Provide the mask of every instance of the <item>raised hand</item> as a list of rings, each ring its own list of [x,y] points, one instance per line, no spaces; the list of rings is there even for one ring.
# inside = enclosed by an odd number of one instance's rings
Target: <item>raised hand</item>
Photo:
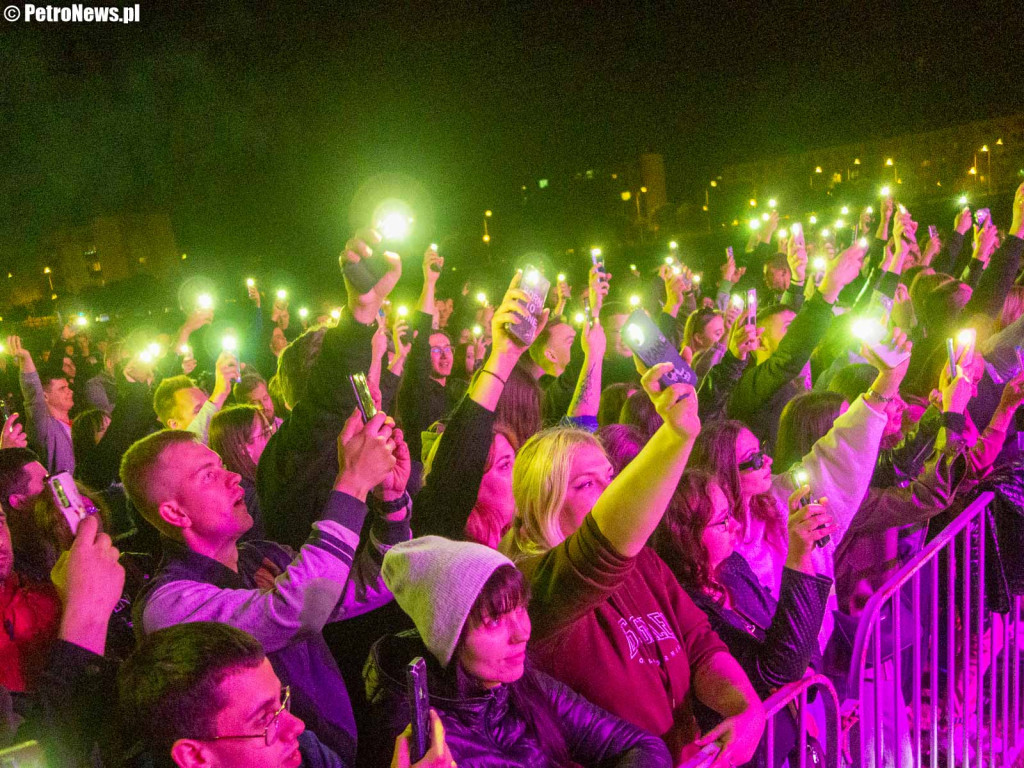
[[[1016,190],[1012,206],[1012,222],[1007,234],[1020,238],[1024,238],[1024,182]]]
[[[381,411],[363,424],[359,412],[355,411],[343,427],[337,442],[339,471],[334,484],[334,489],[365,501],[370,491],[384,481],[394,469],[397,462],[395,452],[397,443],[392,437],[395,422]]]
[[[727,259],[721,268],[721,280],[734,284],[738,283],[745,273],[746,267],[737,267],[734,256],[731,255],[731,252],[727,252]]]
[[[981,229],[975,229],[973,258],[987,266],[996,247],[997,243],[997,229],[989,219]]]
[[[348,305],[353,316],[358,322],[369,324],[384,300],[394,288],[400,278],[402,270],[401,258],[397,254],[386,251],[375,257],[373,248],[382,241],[381,235],[373,229],[368,228],[359,231],[347,241],[344,251],[339,255],[339,265],[343,268],[348,264],[354,264],[366,261],[372,258],[380,258],[385,262],[387,269],[385,273],[369,291],[360,295],[355,288],[345,276],[345,283],[348,295]]]
[[[436,249],[428,248],[423,257],[422,267],[424,280],[435,284],[440,276],[444,263],[444,258],[437,253]]]
[[[681,384],[664,385],[661,379],[673,369],[671,363],[662,363],[647,370],[641,377],[641,384],[665,423],[683,440],[692,444],[700,433],[701,425],[699,418],[696,392],[692,386]]]
[[[126,571],[118,562],[119,552],[108,535],[100,531],[98,515],[82,518],[68,554],[63,594],[64,608],[60,631],[60,638],[101,655],[104,653],[108,621],[122,595]]]
[[[519,319],[529,317],[528,305],[530,300],[527,293],[519,289],[523,273],[517,270],[501,303],[491,318],[492,340],[492,356],[501,359],[503,369],[510,360],[513,366],[528,347],[507,331],[507,326],[514,323]],[[546,307],[538,320],[537,332],[538,336],[547,324],[550,312]]]
[[[24,448],[27,447],[28,441],[27,436],[24,432],[22,426],[18,422],[19,414],[13,412],[4,422],[0,435],[0,449],[16,447]]]
[[[957,214],[954,224],[955,231],[962,235],[966,234],[971,228],[973,221],[972,210],[966,206]]]
[[[591,267],[588,276],[588,299],[591,313],[594,318],[598,318],[604,301],[608,294],[611,274],[604,271],[595,265]]]
[[[411,472],[411,458],[408,446],[404,439],[403,431],[396,427],[391,434],[391,441],[393,445],[393,456],[395,460],[391,469],[382,481],[379,490],[380,494],[384,501],[392,501],[398,499],[405,493]]]
[[[800,238],[795,237],[791,237],[787,244],[787,260],[790,270],[792,283],[803,284],[806,279],[806,274],[808,259],[805,245]]]
[[[912,350],[912,343],[904,332],[898,328],[894,328],[889,346],[896,351],[907,353],[906,359],[893,367],[883,360],[868,345],[862,345],[860,353],[869,363],[878,370],[879,374],[871,388],[875,393],[883,397],[892,398],[899,394],[899,388],[907,372],[910,361],[909,354]]]
[[[840,292],[859,274],[867,248],[857,241],[828,262],[819,290],[826,302],[831,304],[835,302]]]
[[[28,373],[35,371],[34,363],[31,354],[23,345],[19,336],[13,335],[7,337],[7,349],[17,362],[22,371]]]
[[[791,569],[809,574],[815,574],[810,556],[818,541],[837,532],[838,527],[829,510],[827,498],[823,497],[805,506],[801,506],[804,499],[810,495],[810,487],[805,485],[797,489],[788,499],[789,517],[787,522],[789,545],[785,565]]]
[[[746,360],[748,355],[760,347],[760,340],[764,330],[748,323],[746,314],[737,309],[740,313],[735,318],[731,327],[728,344],[728,350],[736,358],[740,360]],[[730,307],[734,306],[730,301]]]

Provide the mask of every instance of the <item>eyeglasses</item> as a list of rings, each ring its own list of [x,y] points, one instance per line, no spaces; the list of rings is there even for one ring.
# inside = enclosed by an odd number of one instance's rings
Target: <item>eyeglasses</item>
[[[290,686],[284,686],[281,691],[282,703],[280,707],[275,713],[263,733],[258,734],[238,735],[227,735],[215,736],[205,740],[211,741],[220,740],[243,739],[253,739],[262,738],[266,746],[270,746],[277,742],[280,724],[280,717],[285,710],[290,711]]]
[[[738,464],[737,467],[740,472],[744,472],[754,470],[758,470],[762,468],[767,457],[767,453],[763,450],[759,450],[754,453],[746,460]]]
[[[447,345],[449,346],[435,347],[430,347],[431,354],[441,354],[446,353],[451,354],[453,350],[453,346]]]

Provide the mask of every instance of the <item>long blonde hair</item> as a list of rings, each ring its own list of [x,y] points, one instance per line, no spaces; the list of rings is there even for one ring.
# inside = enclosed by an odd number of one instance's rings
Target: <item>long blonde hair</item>
[[[531,437],[517,453],[513,476],[513,492],[516,504],[516,518],[512,528],[503,540],[499,550],[514,560],[543,553],[555,547],[565,539],[560,520],[574,458],[583,447],[591,447],[603,453],[603,447],[591,433],[575,428],[556,427],[544,430]]]

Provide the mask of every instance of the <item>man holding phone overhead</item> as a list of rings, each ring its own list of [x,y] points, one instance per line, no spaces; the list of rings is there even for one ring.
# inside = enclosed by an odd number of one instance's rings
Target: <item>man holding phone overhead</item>
[[[363,614],[390,602],[392,596],[379,576],[383,554],[391,545],[408,539],[411,502],[406,490],[410,467],[407,445],[393,421],[380,412],[363,424],[358,411],[352,413],[336,438],[338,459],[328,500],[297,556],[288,548],[270,541],[237,542],[252,525],[237,474],[225,470],[219,457],[184,430],[164,430],[139,441],[124,455],[120,475],[128,497],[144,518],[160,532],[164,556],[161,565],[135,602],[135,625],[144,635],[171,625],[196,621],[223,621],[248,632],[263,644],[275,673],[291,689],[292,709],[349,765],[356,749],[355,719],[344,681],[322,635],[324,625]],[[360,548],[360,533],[369,510],[373,509],[368,545]]]

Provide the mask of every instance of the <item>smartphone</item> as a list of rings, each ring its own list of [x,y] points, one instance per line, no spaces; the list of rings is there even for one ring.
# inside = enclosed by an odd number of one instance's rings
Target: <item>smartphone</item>
[[[661,363],[672,362],[673,370],[662,380],[668,384],[682,383],[697,387],[697,378],[693,370],[683,359],[673,345],[669,343],[656,324],[643,309],[637,309],[628,318],[622,330],[625,342],[643,364],[649,368]]]
[[[429,693],[428,689],[426,664],[423,657],[416,657],[408,665],[406,669],[406,678],[407,694],[410,708],[411,736],[409,748],[410,754],[410,762],[414,764],[423,759],[430,746]]]
[[[929,237],[934,241],[938,241],[938,231],[936,225],[929,225],[928,227]]]
[[[0,749],[0,768],[47,768],[48,764],[44,751],[37,741],[32,740],[4,749]]]
[[[796,222],[791,225],[790,230],[791,236],[794,240],[796,242],[803,246],[804,242],[804,235],[801,222]]]
[[[809,475],[805,470],[798,466],[791,471],[794,486],[794,490],[809,484]],[[815,502],[813,495],[809,493],[800,500],[799,504],[801,508],[806,507]],[[821,548],[825,546],[829,543],[831,536],[827,535],[816,541],[815,548]]]
[[[378,413],[376,406],[369,389],[365,374],[361,373],[349,375],[349,379],[356,399],[356,404],[364,424],[370,419]]]
[[[602,273],[606,272],[603,256],[601,250],[597,248],[595,248],[590,251],[592,266],[596,267]]]
[[[757,305],[757,294],[756,289],[748,289],[746,303],[747,311],[747,325],[756,325]]]
[[[990,219],[990,210],[987,208],[983,208],[976,211],[975,217],[978,229],[980,229],[984,227]]]
[[[508,324],[507,328],[509,332],[525,345],[529,346],[536,339],[538,318],[543,311],[550,286],[550,282],[535,267],[528,265],[523,269],[522,279],[518,288],[528,294],[529,299],[526,308],[529,314],[526,318],[518,318],[515,322]]]
[[[961,365],[966,369],[972,365],[975,352],[977,334],[975,329],[971,328],[967,328],[959,332],[956,337],[956,358],[961,361]]]
[[[955,378],[957,369],[957,359],[953,338],[946,338],[946,346],[948,366],[950,373],[950,379]]]
[[[81,496],[70,472],[62,472],[48,477],[46,481],[55,504],[65,517],[71,531],[72,535],[76,535],[80,522],[87,517],[97,512],[96,507]]]
[[[726,246],[727,261],[734,261],[734,252],[732,246]]]

